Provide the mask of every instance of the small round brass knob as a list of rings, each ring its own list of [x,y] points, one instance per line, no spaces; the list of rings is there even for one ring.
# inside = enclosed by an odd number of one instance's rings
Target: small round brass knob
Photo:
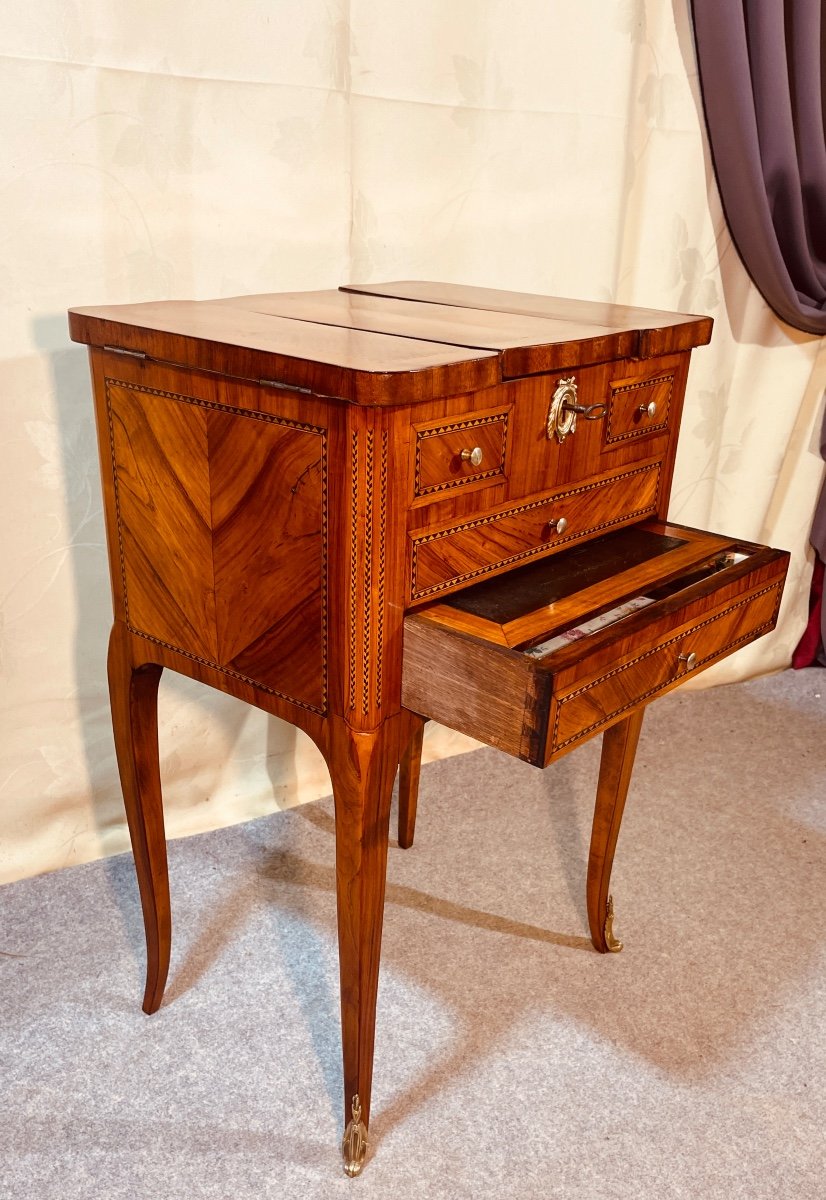
[[[463,462],[468,462],[474,467],[479,467],[483,460],[483,451],[481,447],[476,446],[471,449],[462,449],[460,456]]]
[[[697,656],[695,652],[691,652],[687,655],[683,654],[679,655],[678,661],[685,663],[685,671],[691,671],[696,664]]]
[[[568,527],[569,522],[564,516],[557,519],[553,519],[548,522],[548,526],[549,530],[558,534],[564,534],[564,533]]]
[[[657,413],[657,405],[655,401],[651,401],[648,405],[639,405],[638,412],[643,415],[646,415],[650,418],[654,418]]]

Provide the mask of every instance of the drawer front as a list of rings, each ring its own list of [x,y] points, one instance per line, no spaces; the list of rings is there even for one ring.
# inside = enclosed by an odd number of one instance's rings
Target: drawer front
[[[436,531],[414,533],[411,537],[412,550],[410,599],[415,601],[430,597],[535,557],[551,554],[606,530],[630,523],[657,510],[661,463],[654,462],[589,485],[566,489],[501,512]]]
[[[495,480],[504,478],[509,414],[506,410],[431,425],[415,426],[414,497],[427,497],[484,480]]]
[[[576,670],[580,683],[565,692],[561,686],[553,708],[547,758],[595,734],[641,703],[646,702],[682,682],[687,675],[708,666],[775,626],[783,585],[783,579],[729,605],[721,611],[690,621],[690,609],[671,618],[672,626],[658,637],[642,638],[632,657],[591,679],[587,657]],[[681,621],[675,631],[674,621]]]
[[[634,377],[611,380],[608,387],[608,404],[605,422],[605,442],[608,447],[638,439],[667,430],[675,379],[675,370],[664,371],[653,377]]]

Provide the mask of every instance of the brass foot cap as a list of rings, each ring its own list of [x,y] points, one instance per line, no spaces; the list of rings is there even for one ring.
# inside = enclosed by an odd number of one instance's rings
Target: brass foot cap
[[[604,927],[604,937],[606,946],[608,951],[614,953],[619,953],[623,948],[623,942],[615,937],[613,930],[614,910],[613,897],[609,895],[607,905],[606,915]]]
[[[350,1178],[359,1175],[363,1167],[368,1146],[367,1135],[367,1129],[363,1121],[359,1096],[355,1094],[352,1099],[351,1118],[345,1130],[341,1146],[345,1172]]]

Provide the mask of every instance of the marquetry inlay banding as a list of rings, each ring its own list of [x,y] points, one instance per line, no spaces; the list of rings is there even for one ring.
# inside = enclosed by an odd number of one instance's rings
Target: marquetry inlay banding
[[[456,524],[448,528],[412,535],[411,598],[418,600],[529,559],[554,552],[562,547],[656,511],[659,501],[660,463],[652,463],[596,483],[586,484],[501,511]],[[442,578],[435,583],[421,582],[422,556],[434,543],[486,527],[498,523],[500,532],[496,544],[501,552],[512,540],[515,547],[512,553],[505,553],[483,565],[463,570],[451,570],[445,565]],[[568,533],[549,540],[540,536],[539,526],[510,531],[513,520],[544,509],[551,517],[566,502],[576,501],[580,497],[588,497],[588,520],[570,523]],[[464,552],[481,552],[485,546],[472,535]],[[532,544],[516,549],[517,543],[527,540]],[[427,567],[432,571],[439,569],[430,560]]]
[[[381,708],[383,683],[384,628],[386,598],[386,553],[385,549],[389,479],[389,434],[369,429],[360,436],[355,430],[351,436],[350,483],[348,602],[348,672],[347,695],[348,707],[364,717]]]
[[[373,541],[374,449],[374,431],[368,429],[366,440],[364,534],[364,599],[361,638],[362,661],[360,674],[361,690],[361,713],[365,715],[369,712],[370,641],[373,611],[372,575],[373,571]]]
[[[382,435],[382,442],[379,481],[379,549],[377,569],[377,612],[375,701],[377,710],[381,708],[382,696],[383,637],[386,593],[386,563],[385,536],[387,524],[388,453],[388,434],[385,430]]]
[[[348,707],[354,709],[356,703],[357,649],[357,633],[359,594],[358,579],[359,484],[358,466],[359,462],[359,434],[354,429],[351,440],[350,473],[351,492],[350,501],[349,590],[348,656]]]
[[[712,626],[729,618],[733,612],[754,605],[760,598],[774,593],[775,603],[771,616],[735,638],[727,638],[720,644],[710,646],[707,652],[696,658],[692,666],[692,674],[718,658],[728,655],[742,645],[760,636],[775,626],[782,593],[782,583],[768,586],[731,605],[721,613],[716,613],[674,636],[649,648],[628,661],[561,697],[556,707],[551,748],[555,752],[598,731],[602,727],[671,685],[675,680],[661,681],[643,691],[635,692],[632,699],[606,713],[586,727],[578,727],[576,733],[561,742],[557,742],[560,722],[565,706],[611,679],[621,675],[642,663]]]

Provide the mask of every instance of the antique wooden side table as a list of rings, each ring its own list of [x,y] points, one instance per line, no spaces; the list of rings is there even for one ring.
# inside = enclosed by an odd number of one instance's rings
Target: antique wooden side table
[[[110,695],[119,765],[143,908],[147,945],[146,1012],[159,1008],[169,965],[171,925],[157,737],[157,687],[165,666],[249,702],[304,729],[326,757],[334,795],[347,1173],[358,1174],[366,1151],[391,791],[400,765],[400,845],[412,841],[423,723],[430,716],[542,766],[599,732],[605,733],[588,869],[587,904],[593,943],[599,951],[619,949],[611,927],[610,871],[645,704],[774,626],[788,562],[784,553],[665,523],[690,351],[710,339],[710,319],[460,286],[408,282],[321,292],[77,309],[70,313],[71,336],[91,348],[115,617],[109,651]]]

